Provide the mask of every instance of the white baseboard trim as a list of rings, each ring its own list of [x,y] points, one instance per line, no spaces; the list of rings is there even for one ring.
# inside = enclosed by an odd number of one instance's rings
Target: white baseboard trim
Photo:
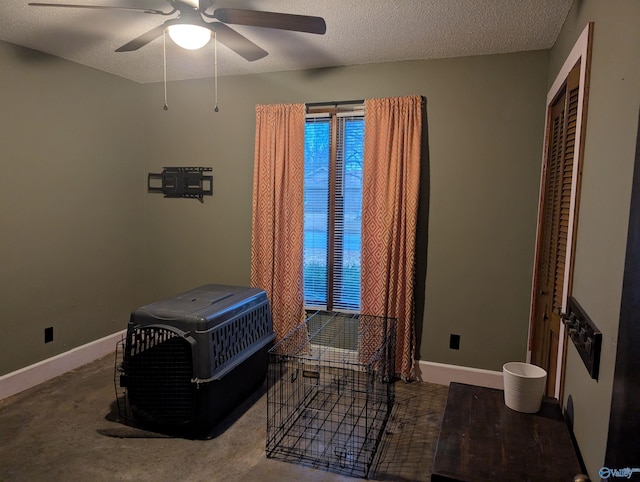
[[[8,374],[0,376],[0,400],[4,399],[56,377],[115,351],[115,344],[127,333],[125,329],[50,358]],[[464,383],[493,388],[503,389],[503,372],[419,360],[417,366],[416,374],[419,381],[447,385],[452,382]]]
[[[66,352],[7,374],[0,377],[0,400],[4,399],[56,377],[115,351],[116,343],[125,335],[126,329],[72,349]]]
[[[504,389],[503,378],[503,373],[496,371],[432,362],[420,360],[417,366],[417,374],[418,380],[442,385],[448,385],[452,382],[462,383],[500,389]]]

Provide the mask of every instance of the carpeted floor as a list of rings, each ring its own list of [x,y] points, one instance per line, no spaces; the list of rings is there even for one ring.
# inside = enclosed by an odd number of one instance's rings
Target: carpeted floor
[[[354,478],[304,466],[265,458],[266,419],[266,384],[228,416],[215,430],[215,437],[210,440],[188,440],[140,430],[123,424],[118,420],[113,379],[114,357],[107,356],[39,386],[0,402],[0,482],[27,481],[214,481],[235,482],[264,481],[346,481]],[[369,479],[395,481],[429,481],[431,465],[447,394],[447,387],[417,382],[408,384],[399,381],[396,386],[396,403],[385,431]]]

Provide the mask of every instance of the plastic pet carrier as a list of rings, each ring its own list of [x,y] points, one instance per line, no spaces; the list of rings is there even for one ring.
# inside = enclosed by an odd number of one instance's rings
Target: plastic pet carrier
[[[116,354],[115,380],[119,414],[122,419],[152,430],[195,438],[208,438],[213,428],[234,408],[264,382],[267,370],[267,354],[275,337],[273,330],[269,303],[265,292],[259,289],[218,285],[206,285],[177,296],[141,307],[131,314],[126,336],[119,344]]]
[[[266,453],[269,457],[357,477],[368,477],[395,400],[395,340],[396,320],[382,317],[325,312],[321,311],[310,315],[307,320],[275,345],[269,352],[267,400],[267,432]]]

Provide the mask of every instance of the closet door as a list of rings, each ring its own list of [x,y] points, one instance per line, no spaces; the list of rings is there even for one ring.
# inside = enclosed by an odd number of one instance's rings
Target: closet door
[[[533,319],[532,363],[542,367],[547,371],[547,395],[554,396],[561,331],[561,314],[566,304],[571,266],[569,245],[572,202],[577,200],[577,178],[574,174],[580,73],[579,61],[570,72],[563,87],[559,92],[550,107],[546,135],[548,140],[545,161],[537,255],[537,262],[533,306],[534,310]]]

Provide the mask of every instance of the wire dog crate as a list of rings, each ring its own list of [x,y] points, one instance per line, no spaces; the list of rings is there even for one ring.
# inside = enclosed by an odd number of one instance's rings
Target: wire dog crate
[[[307,320],[270,349],[268,356],[267,425],[266,453],[268,457],[305,465],[347,475],[367,478],[395,400],[395,342],[396,320],[390,318],[319,311],[309,315]]]

